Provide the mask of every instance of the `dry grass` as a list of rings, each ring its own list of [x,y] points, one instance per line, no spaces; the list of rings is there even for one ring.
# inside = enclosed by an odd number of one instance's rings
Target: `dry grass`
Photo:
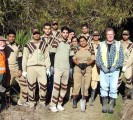
[[[120,120],[133,120],[133,99],[132,101],[130,100],[126,100],[124,105],[124,109],[122,119]]]
[[[12,106],[8,109],[3,111],[0,115],[0,120],[103,120],[102,118],[103,114],[101,112],[101,106],[99,98],[99,96],[97,96],[97,98],[93,107],[90,107],[88,102],[87,104],[87,108],[85,113],[81,112],[80,109],[80,103],[78,103],[78,107],[77,109],[73,109],[72,106],[72,102],[68,102],[64,105],[65,109],[65,111],[56,113],[52,113],[49,109],[49,107],[48,107],[45,109],[37,109],[33,112],[34,111],[29,111],[29,109],[28,107]]]

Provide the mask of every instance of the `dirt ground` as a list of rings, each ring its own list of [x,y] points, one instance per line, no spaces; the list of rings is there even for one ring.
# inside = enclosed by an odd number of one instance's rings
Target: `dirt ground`
[[[133,100],[126,100],[124,104],[124,108],[123,115],[121,120],[133,120]]]
[[[72,103],[73,102],[69,101],[63,106],[65,107],[65,111],[60,112],[56,113],[52,113],[49,109],[49,106],[45,109],[36,110],[31,112],[28,108],[20,106],[13,106],[8,109],[3,111],[0,115],[0,120],[103,120],[102,118],[103,114],[101,112],[101,105],[99,96],[97,96],[93,107],[89,105],[89,102],[87,102],[87,108],[85,112],[81,112],[80,109],[80,102],[78,102],[78,108],[74,109],[72,107]]]

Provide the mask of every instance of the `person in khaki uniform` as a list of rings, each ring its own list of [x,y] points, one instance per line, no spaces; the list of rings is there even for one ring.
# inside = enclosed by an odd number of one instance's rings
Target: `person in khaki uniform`
[[[51,111],[53,112],[62,111],[66,109],[62,106],[63,100],[67,91],[67,87],[69,75],[70,64],[69,63],[70,47],[70,46],[67,42],[68,35],[69,31],[69,28],[65,26],[61,28],[61,38],[60,38],[56,41],[53,42],[53,45],[52,52],[55,53],[54,64],[54,83],[53,88],[51,101],[50,106]]]
[[[28,79],[28,98],[31,111],[35,109],[35,96],[36,82],[38,82],[39,88],[39,102],[37,106],[38,109],[45,107],[46,100],[47,84],[47,79],[46,74],[49,75],[50,73],[49,69],[50,67],[50,62],[49,51],[47,49],[47,45],[45,41],[41,41],[40,38],[40,32],[36,30],[37,31],[33,31],[33,40],[26,44],[26,46],[24,48],[22,63],[23,71],[22,75],[26,78]]]
[[[44,40],[48,45],[52,45],[51,44],[53,40],[53,36],[54,37],[52,32],[52,28],[50,23],[44,23],[43,28],[43,32],[45,33],[41,36],[41,40]]]
[[[54,60],[51,50],[52,48],[53,41],[60,37],[61,36],[56,35],[58,36],[54,36],[52,32],[52,28],[50,23],[46,23],[43,25],[43,29],[44,33],[41,37],[41,40],[45,41],[47,43],[49,50],[50,54],[51,68],[51,73],[53,76],[53,70],[54,72],[53,67],[53,66],[54,62],[53,64]]]
[[[52,52],[51,52],[53,41],[59,37],[60,35],[59,34],[60,32],[55,33],[56,31],[55,29],[53,33],[52,28],[52,27],[50,23],[45,23],[43,26],[43,30],[44,34],[41,36],[41,40],[45,41],[47,43],[49,50],[48,48],[50,55],[50,59],[51,63],[50,70],[51,76],[49,76],[50,81],[49,82],[48,91],[48,95],[51,96],[53,87],[53,83],[54,69],[54,57],[52,56],[54,56]],[[56,27],[56,26],[57,25],[53,26]],[[53,24],[55,24],[54,22]]]
[[[54,37],[60,37],[61,35],[61,31],[58,27],[58,23],[55,19],[52,23],[52,33]]]
[[[90,101],[90,105],[93,106],[94,99],[97,87],[100,77],[99,79],[99,69],[95,63],[92,65],[92,75],[91,88],[92,88]],[[100,37],[100,35],[98,31],[94,31],[93,34],[92,42],[91,42],[93,45],[95,53],[95,57],[96,56],[99,43],[100,43],[100,39],[99,41]]]
[[[119,78],[119,83],[118,83],[120,87],[120,85],[123,79],[126,79],[126,85],[125,85],[126,87],[127,95],[123,94],[123,96],[122,94],[123,100],[127,98],[127,96],[130,96],[132,100],[133,98],[133,84],[132,80],[133,72],[132,68],[133,64],[133,44],[129,39],[130,35],[128,30],[124,30],[122,36],[123,34],[123,39],[121,41],[123,47],[124,57],[124,61],[122,71]]]
[[[26,78],[25,80],[22,76],[22,53],[20,45],[19,46],[16,42],[15,44],[15,39],[16,33],[13,31],[9,31],[7,38],[7,44],[5,48],[5,52],[7,60],[7,69],[6,67],[7,73],[6,71],[5,85],[7,89],[7,97],[9,94],[10,88],[12,84],[14,79],[17,81],[20,87],[20,97],[18,101],[18,105],[27,105],[25,106],[29,105],[26,103],[27,99],[27,95],[28,95],[27,91],[28,87],[27,85]]]
[[[78,35],[80,36],[77,37],[83,36],[87,39],[87,43],[91,43],[92,37],[89,33],[89,25],[87,23],[83,23],[85,24],[82,24],[81,29],[82,33]]]
[[[94,49],[92,44],[87,45],[87,39],[83,36],[82,35],[79,39],[79,43],[80,45],[79,49],[75,55],[74,54],[73,60],[75,64],[74,71],[74,81],[73,96],[73,108],[76,108],[77,106],[77,98],[79,94],[81,86],[82,86],[82,81],[83,83],[82,78],[83,74],[80,72],[83,70],[85,70],[84,79],[84,84],[85,88],[84,93],[84,97],[87,98],[88,94],[88,90],[90,85],[92,72],[92,68],[91,66],[94,62],[95,58],[95,54]]]

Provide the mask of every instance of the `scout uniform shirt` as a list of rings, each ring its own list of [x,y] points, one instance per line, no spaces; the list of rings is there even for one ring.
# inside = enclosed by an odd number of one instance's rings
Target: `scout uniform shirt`
[[[83,33],[81,34],[77,37],[83,36],[87,39],[87,43],[90,43],[92,41],[92,37],[88,32],[85,36]]]
[[[35,44],[33,41],[30,42],[26,44],[25,48],[24,46],[23,59],[22,63],[23,69],[23,71],[27,71],[27,67],[32,66],[46,66],[44,67],[49,68],[50,66],[50,62],[49,51],[47,49],[47,45],[45,41],[41,41],[40,39],[40,42]]]
[[[61,38],[57,41],[56,39],[53,43],[52,50],[53,53],[57,53],[55,55],[54,67],[56,68],[69,69],[70,67],[69,61],[70,49],[70,45],[66,42],[64,42],[66,41],[62,39],[64,38]]]
[[[92,65],[92,77],[91,86],[93,90],[96,89],[97,85],[97,81],[99,81],[99,71],[100,73],[99,69],[95,63]],[[96,41],[96,43],[93,39],[91,43],[93,44],[95,55],[95,59],[96,61],[96,56],[98,48],[98,46],[100,42],[101,41]]]
[[[133,52],[133,43],[129,40],[128,39],[125,43],[122,39],[121,42],[123,47],[124,57],[124,62],[123,66],[125,66],[127,68],[131,66],[133,61],[133,57],[131,53]]]
[[[94,49],[92,46],[92,44],[90,45],[88,45],[86,49],[87,50],[82,51],[79,46],[79,49],[73,58],[74,59],[78,59],[76,60],[80,63],[88,63],[89,60],[95,60],[95,56]]]
[[[48,49],[50,53],[51,53],[51,52],[53,41],[57,39],[57,37],[55,37],[51,32],[51,35],[49,36],[43,35],[41,36],[41,40],[45,41],[48,46]]]
[[[11,44],[12,43],[7,42],[7,44],[5,48],[5,52],[7,60],[7,66],[8,64],[10,68],[11,65],[12,67],[15,66],[19,66],[20,69],[21,65],[20,64],[22,63],[19,63],[19,58],[23,57],[22,56],[22,50],[20,46],[21,45],[19,45],[16,43],[15,42]]]
[[[46,36],[45,34],[41,36],[41,40],[45,41],[48,45],[52,45],[51,44],[53,40],[53,34],[52,34],[48,36]]]
[[[95,52],[95,56],[96,56],[98,48],[98,46],[100,42],[101,41],[97,41],[97,43],[95,42],[94,41],[93,39],[91,43],[93,44],[94,52]]]
[[[53,30],[52,31],[53,36],[58,38],[61,37],[61,30],[58,29],[57,31]]]

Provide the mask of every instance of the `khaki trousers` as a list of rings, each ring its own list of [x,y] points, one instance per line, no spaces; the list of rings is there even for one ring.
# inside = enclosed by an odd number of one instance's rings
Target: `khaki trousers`
[[[46,100],[47,84],[46,69],[44,66],[29,66],[31,67],[27,67],[27,71],[28,85],[28,96],[29,104],[32,106],[34,106],[35,102],[35,94],[36,86],[36,82],[38,82],[39,88],[39,103],[41,104],[45,104]]]
[[[25,77],[20,76],[22,77],[18,77],[18,66],[16,65],[10,65],[8,68],[7,66],[5,84],[6,87],[10,87],[13,83],[14,78],[15,79],[19,85],[20,89],[20,96],[19,100],[22,102],[26,102],[27,101],[28,91],[28,86],[27,81],[23,78]],[[9,95],[9,91],[8,90],[7,95]]]
[[[122,80],[126,80],[125,83],[126,81],[126,85],[125,85],[128,89],[132,89],[133,87],[132,79],[133,75],[132,66],[129,67],[129,69],[128,67],[124,73],[122,72],[121,71],[118,83],[118,87],[121,85],[122,81]]]
[[[92,76],[91,87],[94,91],[97,87],[98,83],[100,80],[99,73],[100,73],[99,69],[96,65],[96,63],[92,68]]]
[[[55,68],[54,71],[55,69],[54,74],[54,82],[52,96],[50,105],[52,106],[56,106],[57,104],[61,105],[63,102],[63,100],[67,91],[68,80],[69,76],[69,69],[65,69]]]
[[[74,85],[73,92],[73,96],[78,96],[80,91],[80,89],[82,85],[82,78],[81,69],[77,66],[75,66],[74,71]],[[88,66],[86,69],[86,73],[84,75],[84,89],[85,87],[84,96],[86,96],[87,98],[88,94],[88,90],[90,86],[91,78],[92,74],[91,76],[92,70],[91,66]]]

